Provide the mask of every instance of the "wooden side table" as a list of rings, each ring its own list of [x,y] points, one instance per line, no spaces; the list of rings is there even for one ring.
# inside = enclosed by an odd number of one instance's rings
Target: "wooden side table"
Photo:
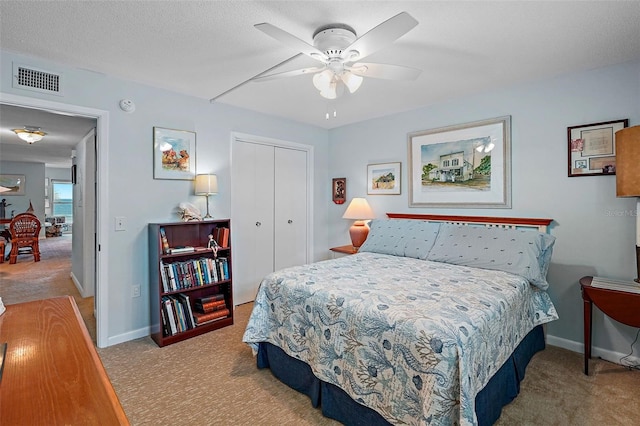
[[[0,237],[0,263],[2,263],[4,262],[5,254],[5,239],[2,237]]]
[[[640,294],[631,292],[592,287],[591,284],[593,276],[587,276],[580,279],[581,290],[584,303],[584,354],[585,360],[584,373],[588,375],[589,360],[591,356],[592,318],[592,305],[594,304],[604,313],[611,318],[617,321],[630,326],[640,328]]]
[[[333,253],[333,257],[335,258],[337,254],[350,255],[354,254],[358,252],[358,249],[354,248],[351,244],[347,245],[335,247],[330,248],[330,251],[334,252]]]

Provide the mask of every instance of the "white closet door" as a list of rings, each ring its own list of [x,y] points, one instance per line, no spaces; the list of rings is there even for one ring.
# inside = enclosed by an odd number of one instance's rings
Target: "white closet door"
[[[234,145],[232,174],[233,184],[233,211],[232,232],[234,305],[253,301],[262,278],[274,270],[274,246],[273,242],[274,230],[274,146],[236,141]]]
[[[308,174],[307,153],[299,150],[277,147],[275,151],[275,257],[275,270],[307,263],[307,216],[308,197],[307,188]]]

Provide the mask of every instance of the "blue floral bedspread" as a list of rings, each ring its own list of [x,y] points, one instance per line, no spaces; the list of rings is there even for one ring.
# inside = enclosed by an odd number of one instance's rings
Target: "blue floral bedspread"
[[[532,286],[524,278],[508,273],[373,253],[360,253],[355,255],[282,270],[269,275],[261,283],[243,340],[256,350],[258,342],[269,342],[280,347],[289,355],[308,363],[319,379],[338,386],[359,402],[377,411],[392,424],[424,425],[476,424],[475,397],[507,359],[518,344],[535,326],[557,319],[557,313],[547,293]]]

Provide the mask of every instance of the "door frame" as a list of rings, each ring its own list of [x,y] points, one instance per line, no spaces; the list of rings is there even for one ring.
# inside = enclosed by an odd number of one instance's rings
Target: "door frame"
[[[107,286],[108,280],[107,258],[108,248],[108,222],[104,216],[109,211],[108,202],[108,143],[109,111],[75,105],[16,95],[0,92],[0,103],[15,106],[35,109],[48,110],[55,113],[62,113],[78,115],[96,119],[96,132],[97,156],[96,163],[96,194],[95,201],[96,239],[97,249],[95,253],[96,277],[95,281],[96,289],[95,299],[96,313],[96,341],[98,348],[108,347],[108,315],[109,311],[108,302],[108,290]],[[83,257],[83,267],[87,263]]]
[[[277,139],[238,132],[231,132],[230,166],[233,167],[233,153],[236,142],[241,142],[259,144],[282,148],[294,149],[306,152],[307,156],[308,169],[307,190],[307,233],[308,237],[307,239],[306,256],[307,262],[312,262],[314,258],[313,247],[314,236],[313,231],[314,216],[313,212],[314,198],[313,194],[314,182],[314,147],[311,145]],[[233,219],[234,211],[234,201],[233,178],[231,184],[231,216]]]

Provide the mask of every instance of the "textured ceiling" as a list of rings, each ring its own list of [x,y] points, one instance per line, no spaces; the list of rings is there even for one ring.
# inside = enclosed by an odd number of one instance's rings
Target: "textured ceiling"
[[[221,97],[216,101],[323,127],[331,128],[523,82],[640,59],[640,1],[573,2],[551,1],[456,2],[416,1],[40,1],[0,1],[0,46],[4,49],[207,99],[213,98],[298,53],[254,28],[254,24],[268,22],[311,44],[314,31],[327,23],[342,23],[353,27],[360,36],[397,13],[406,11],[419,21],[418,26],[389,46],[367,57],[366,61],[403,65],[424,70],[416,81],[406,82],[366,79],[358,92],[330,101],[321,98],[307,75],[258,83],[249,82]],[[317,65],[313,60],[303,56],[278,69],[282,71]],[[337,117],[325,121],[325,111],[337,109]]]

